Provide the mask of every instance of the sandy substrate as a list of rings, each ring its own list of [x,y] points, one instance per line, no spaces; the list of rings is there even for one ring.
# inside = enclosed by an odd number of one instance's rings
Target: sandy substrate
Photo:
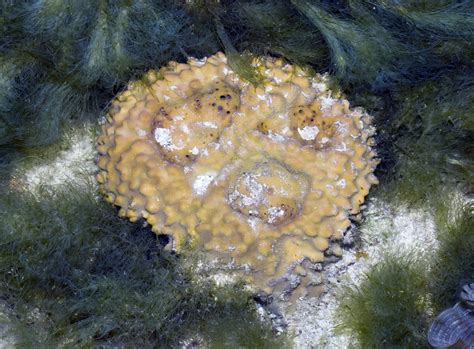
[[[319,298],[300,299],[290,312],[282,311],[282,320],[286,325],[288,331],[294,335],[294,348],[347,348],[351,342],[349,337],[335,332],[337,325],[336,313],[338,306],[337,292],[340,286],[350,284],[357,285],[369,268],[378,262],[387,252],[398,253],[413,251],[426,258],[437,249],[436,228],[431,216],[420,210],[412,210],[405,207],[394,207],[382,201],[373,199],[368,201],[364,221],[357,229],[353,227],[346,235],[345,239],[349,246],[356,235],[361,238],[361,245],[357,250],[353,247],[344,250],[343,257],[337,262],[326,266],[324,272],[326,292]],[[19,178],[29,190],[36,191],[40,188],[52,191],[71,180],[82,185],[91,185],[96,169],[94,162],[95,156],[94,138],[92,132],[87,132],[73,141],[70,148],[59,153],[55,159],[23,171],[19,170]],[[215,281],[223,284],[231,282],[235,278],[219,275]],[[12,347],[12,338],[5,338],[0,341],[0,348]],[[0,337],[3,335],[0,327]]]
[[[18,168],[15,177],[29,190],[35,192],[39,190],[46,190],[51,192],[68,183],[71,182],[84,186],[97,185],[93,175],[97,172],[95,161],[96,154],[94,137],[91,130],[80,130],[79,135],[73,135],[71,138],[71,146],[67,149],[61,152],[53,159],[27,169]]]
[[[289,331],[294,333],[294,348],[348,348],[352,340],[346,335],[337,332],[336,328],[338,324],[336,314],[339,304],[337,293],[341,285],[358,285],[369,268],[381,260],[386,253],[400,254],[409,252],[415,253],[421,258],[429,258],[438,247],[438,242],[436,238],[436,228],[432,216],[420,210],[412,210],[405,207],[394,207],[379,200],[369,200],[364,220],[357,233],[360,237],[362,245],[357,249],[353,248],[344,250],[342,259],[334,264],[327,265],[324,272],[325,276],[326,292],[319,298],[300,299],[297,303],[295,310],[284,315],[288,324]],[[347,239],[352,239],[351,235],[355,233],[354,229],[348,232]]]
[[[15,340],[10,332],[11,328],[8,322],[8,317],[11,312],[9,309],[8,304],[4,301],[0,299],[0,349],[4,349],[13,348],[15,344]]]

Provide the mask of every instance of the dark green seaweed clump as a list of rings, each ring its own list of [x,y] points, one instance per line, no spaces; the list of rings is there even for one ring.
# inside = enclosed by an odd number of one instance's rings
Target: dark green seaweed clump
[[[342,289],[340,293],[342,301],[340,307],[340,329],[352,335],[358,347],[365,348],[393,347],[406,348],[429,348],[426,338],[429,325],[439,313],[459,301],[459,293],[463,285],[474,281],[474,218],[472,208],[448,199],[435,211],[438,230],[439,248],[430,258],[420,259],[416,251],[399,251],[396,256],[390,254],[384,257],[382,261],[368,271],[358,286],[351,285]]]
[[[251,297],[238,286],[219,288],[208,282],[195,283],[192,277],[192,270],[183,266],[183,259],[161,250],[155,235],[151,231],[118,218],[115,210],[107,204],[97,202],[96,193],[71,186],[66,191],[53,194],[42,193],[41,198],[19,192],[4,193],[0,202],[0,215],[2,223],[0,230],[0,272],[2,276],[0,290],[18,347],[88,347],[93,346],[172,347],[178,344],[178,340],[199,334],[201,339],[212,345],[226,343],[220,347],[234,348],[237,343],[244,348],[253,348],[251,342],[260,343],[262,348],[282,347],[284,339],[274,338],[270,329],[259,321],[251,303]],[[209,323],[218,324],[221,328],[228,327],[229,332],[217,332],[209,327]]]
[[[379,126],[379,152],[384,163],[379,167],[379,175],[384,183],[378,189],[382,195],[412,204],[429,204],[433,209],[440,205],[440,192],[448,192],[447,188],[456,188],[465,193],[472,193],[474,186],[474,117],[474,80],[470,77],[450,74],[441,78],[436,82],[427,82],[406,91],[398,91],[394,101],[397,105],[383,127]]]
[[[395,347],[404,348],[428,348],[425,333],[427,319],[423,316],[428,302],[427,295],[427,284],[426,273],[420,264],[413,259],[408,257],[403,259],[392,255],[387,257],[370,271],[359,286],[353,286],[345,290],[340,308],[341,330],[349,330],[360,348],[391,348]]]
[[[435,311],[439,312],[451,306],[459,300],[459,293],[463,285],[474,282],[474,215],[472,210],[473,206],[465,205],[437,224],[441,227],[438,236],[440,247],[436,255],[430,274],[430,290],[434,303],[434,307]]]

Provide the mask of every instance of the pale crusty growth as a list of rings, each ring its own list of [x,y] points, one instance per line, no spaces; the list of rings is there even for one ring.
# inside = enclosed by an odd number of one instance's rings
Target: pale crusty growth
[[[281,164],[278,163],[274,160],[269,160],[264,162],[255,164],[254,168],[248,169],[241,173],[229,190],[228,199],[231,207],[235,210],[249,217],[257,217],[265,223],[273,225],[281,225],[287,223],[298,215],[304,204],[304,199],[308,193],[310,178],[306,178],[305,174],[293,174]]]
[[[152,71],[141,81],[132,83],[114,101],[99,141],[99,166],[101,170],[97,177],[108,200],[121,208],[119,214],[133,221],[143,217],[157,234],[171,234],[177,252],[188,242],[200,246],[216,256],[232,258],[238,265],[248,266],[254,286],[269,292],[291,274],[305,276],[303,262],[312,263],[324,261],[326,254],[341,255],[341,249],[336,243],[350,224],[349,214],[358,214],[371,185],[378,182],[372,173],[378,162],[371,147],[374,130],[370,117],[360,108],[350,109],[348,101],[339,98],[327,89],[325,76],[310,77],[301,68],[270,58],[255,60],[254,65],[262,78],[262,84],[256,87],[243,80],[231,70],[224,55],[220,53],[204,60],[191,60],[186,64],[172,63],[158,72]]]

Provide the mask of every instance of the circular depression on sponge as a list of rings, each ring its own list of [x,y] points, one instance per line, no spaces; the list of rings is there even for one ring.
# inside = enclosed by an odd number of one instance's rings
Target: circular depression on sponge
[[[349,108],[349,102],[328,89],[326,76],[310,76],[300,67],[285,63],[282,59],[265,58],[255,59],[253,65],[263,81],[256,87],[234,73],[222,52],[202,60],[190,59],[187,64],[172,63],[158,71],[149,71],[142,80],[130,83],[127,89],[116,97],[112,104],[98,142],[98,180],[107,200],[120,207],[119,214],[133,221],[144,218],[156,234],[170,234],[177,252],[190,245],[197,246],[213,256],[225,258],[249,270],[249,281],[259,289],[270,293],[290,278],[300,280],[307,277],[312,264],[321,262],[333,255],[340,256],[341,250],[337,242],[350,224],[349,216],[358,214],[371,185],[377,182],[373,172],[378,162],[372,149],[374,129],[371,125],[371,117],[361,108]]]

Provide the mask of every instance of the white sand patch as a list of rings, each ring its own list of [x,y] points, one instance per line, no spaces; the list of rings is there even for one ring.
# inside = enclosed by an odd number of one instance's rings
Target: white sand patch
[[[326,266],[325,273],[327,292],[320,298],[311,298],[299,300],[294,311],[286,315],[289,330],[295,334],[294,341],[294,348],[348,348],[352,342],[348,336],[334,331],[338,325],[336,315],[339,304],[336,294],[338,289],[338,285],[358,285],[370,267],[379,262],[386,253],[401,254],[411,251],[416,253],[419,258],[428,258],[438,249],[438,242],[436,236],[436,228],[432,216],[421,210],[404,207],[395,207],[379,200],[371,200],[365,213],[366,217],[360,228],[360,233],[362,240],[362,251],[366,253],[367,258],[358,258],[354,249],[344,250],[342,259],[336,263]]]
[[[81,132],[71,137],[71,146],[67,149],[61,152],[53,159],[26,169],[20,166],[16,170],[15,180],[27,189],[34,192],[41,188],[45,190],[52,191],[56,188],[71,182],[81,185],[88,186],[95,183],[94,175],[96,171],[95,158],[96,154],[95,145],[95,138],[91,131]]]
[[[13,348],[16,346],[16,340],[15,336],[11,333],[12,327],[9,322],[10,322],[9,317],[13,315],[10,308],[6,301],[0,299],[0,349],[4,349]]]

